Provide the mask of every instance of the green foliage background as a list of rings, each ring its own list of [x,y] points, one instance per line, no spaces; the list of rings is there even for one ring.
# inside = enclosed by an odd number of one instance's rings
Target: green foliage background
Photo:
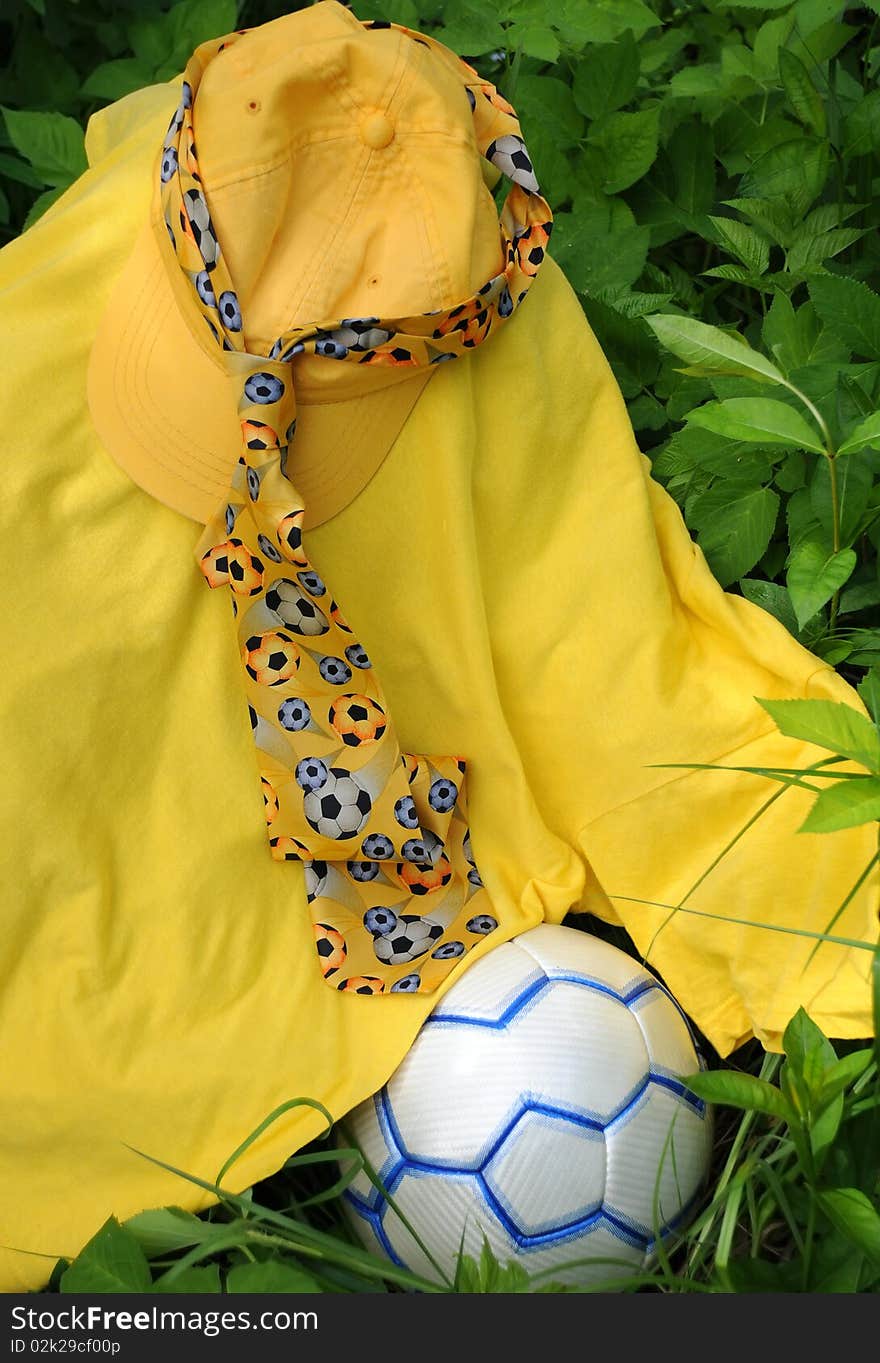
[[[849,6],[826,0],[512,0],[501,10],[491,0],[353,0],[358,17],[391,19],[431,33],[468,58],[513,101],[555,219],[552,252],[566,272],[619,380],[640,446],[677,502],[719,581],[771,611],[800,640],[856,683],[875,720],[880,720],[880,256],[878,178],[880,171],[880,0]],[[724,1134],[715,1193],[679,1248],[675,1266],[664,1257],[650,1281],[661,1290],[877,1291],[880,1278],[877,1056],[847,1046],[841,1059],[803,1014],[787,1031],[785,1064],[755,1048],[740,1067],[702,1077],[705,1096],[746,1114]],[[236,27],[258,24],[303,4],[275,0],[5,0],[0,25],[0,242],[28,229],[85,168],[83,129],[93,111],[143,85],[176,78],[195,44]],[[60,1262],[51,1283],[62,1290],[205,1291],[226,1291],[374,1291],[404,1279],[351,1246],[338,1213],[338,1184],[309,1182],[322,1161],[335,1169],[336,1147],[298,1155],[260,1191],[266,1205],[216,1189],[221,1205],[205,1220],[165,1209],[105,1225],[71,1268]],[[823,792],[811,817],[818,832],[872,820],[880,815],[880,749],[876,728],[849,711],[816,741],[863,764],[866,773]],[[522,1270],[503,1270],[485,1257],[461,1268],[457,1291],[524,1291]],[[799,733],[823,717],[812,711],[798,719]]]
[[[488,0],[355,0],[359,18],[384,17],[429,31],[470,59],[515,102],[534,161],[556,216],[553,246],[617,375],[641,447],[651,456],[655,475],[675,497],[720,582],[766,607],[810,648],[857,682],[880,660],[880,582],[876,563],[880,531],[880,250],[877,185],[880,145],[880,0],[850,7],[828,0],[704,0],[691,4],[661,0],[513,0],[502,13]],[[36,220],[85,167],[81,129],[95,109],[147,83],[174,79],[195,44],[234,27],[260,23],[299,5],[263,0],[7,0],[0,26],[5,62],[0,79],[0,229],[8,239]],[[645,321],[656,314],[693,318],[741,338],[774,363],[772,376],[744,366],[693,362],[694,334]]]

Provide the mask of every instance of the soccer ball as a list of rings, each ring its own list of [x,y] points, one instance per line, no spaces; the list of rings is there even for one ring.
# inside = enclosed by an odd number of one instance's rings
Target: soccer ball
[[[407,914],[396,915],[392,910],[379,908],[366,911],[364,918],[365,925],[373,934],[373,949],[378,959],[389,966],[408,963],[427,953],[433,944],[443,933],[443,926],[430,918]]]
[[[330,767],[326,778],[320,786],[305,795],[303,807],[306,818],[312,828],[322,836],[338,840],[350,839],[360,833],[368,820],[372,805],[370,795],[351,773],[341,768]]]
[[[522,138],[514,134],[506,134],[490,143],[485,152],[486,159],[490,161],[509,179],[518,184],[530,193],[539,193],[539,187],[532,163]]]
[[[329,709],[329,722],[344,744],[353,747],[377,741],[384,735],[387,725],[385,713],[381,706],[370,698],[358,693],[347,693],[333,701]]]
[[[578,1286],[630,1276],[649,1262],[659,1239],[686,1223],[699,1199],[711,1152],[711,1116],[704,1103],[689,1092],[682,1079],[701,1066],[685,1017],[661,983],[627,954],[581,931],[545,923],[499,947],[473,965],[439,1001],[404,1060],[382,1091],[352,1111],[344,1125],[387,1191],[379,1192],[361,1171],[346,1191],[347,1214],[366,1247],[436,1282],[438,1272],[387,1201],[390,1196],[433,1257],[452,1280],[459,1248],[478,1259],[485,1239],[499,1262],[515,1260],[534,1278]]]
[[[305,636],[316,636],[326,633],[329,628],[328,620],[322,611],[311,599],[303,596],[297,583],[287,578],[280,578],[273,582],[265,595],[266,607],[273,613],[283,626],[298,634]]]
[[[248,638],[242,648],[242,655],[248,674],[260,685],[276,686],[288,681],[294,676],[300,665],[300,656],[296,645],[290,637],[281,631],[269,631]]]

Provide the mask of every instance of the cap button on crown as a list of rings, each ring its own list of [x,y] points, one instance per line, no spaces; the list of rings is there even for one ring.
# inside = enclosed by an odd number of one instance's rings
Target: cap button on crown
[[[394,125],[390,118],[383,112],[377,111],[365,115],[360,121],[360,134],[363,142],[367,147],[377,150],[384,148],[393,140],[395,133]]]

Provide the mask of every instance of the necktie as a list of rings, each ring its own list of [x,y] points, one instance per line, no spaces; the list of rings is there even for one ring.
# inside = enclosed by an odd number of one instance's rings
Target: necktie
[[[459,755],[423,755],[402,751],[382,688],[363,642],[353,634],[329,588],[311,565],[303,538],[304,504],[288,476],[288,454],[297,429],[293,361],[304,352],[350,363],[399,366],[432,365],[454,359],[481,343],[518,307],[542,261],[552,224],[510,104],[462,61],[462,95],[470,101],[479,151],[513,181],[500,220],[502,269],[472,296],[451,309],[402,318],[352,317],[290,328],[264,356],[246,350],[241,311],[202,188],[193,134],[193,104],[204,68],[217,53],[243,35],[236,33],[198,48],[185,70],[181,100],[165,137],[160,164],[162,206],[172,248],[195,293],[199,309],[226,361],[240,422],[243,444],[228,493],[199,538],[195,555],[209,586],[229,589],[262,785],[271,854],[278,860],[302,861],[319,966],[326,982],[336,989],[371,995],[433,991],[469,950],[499,926],[474,859],[468,825],[466,759]],[[439,47],[431,38],[399,28],[411,40]],[[401,26],[366,22],[365,28]]]

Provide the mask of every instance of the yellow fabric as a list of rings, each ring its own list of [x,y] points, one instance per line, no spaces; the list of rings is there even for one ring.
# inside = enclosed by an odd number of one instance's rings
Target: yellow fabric
[[[477,153],[474,118],[461,87],[461,63],[444,48],[430,51],[396,29],[369,31],[335,0],[325,1],[247,32],[209,63],[199,89],[198,154],[203,183],[245,317],[251,350],[267,350],[283,329],[328,318],[429,311],[457,303],[483,285],[499,266],[499,215],[480,170],[490,165]],[[93,420],[108,452],[152,496],[204,523],[212,516],[230,481],[240,450],[240,430],[229,401],[227,377],[184,274],[167,269],[168,236],[157,193],[150,222],[145,220],[102,316],[93,346],[89,395]],[[318,525],[347,505],[373,475],[433,370],[338,364],[306,354],[297,361],[297,488],[306,503],[305,526]],[[158,192],[159,151],[181,90],[165,85],[164,118],[156,122],[153,147]],[[106,141],[108,123],[135,122],[131,106],[93,118],[94,142]],[[394,137],[378,148],[371,133],[378,111]]]
[[[195,123],[202,125],[200,96],[206,77],[234,43],[249,47],[252,35],[228,35],[199,47],[185,68],[180,99],[165,136],[158,168],[167,238],[164,253],[167,270],[182,273],[192,289],[190,300],[228,371],[228,404],[234,404],[241,428],[239,457],[230,483],[195,547],[196,559],[210,587],[229,589],[260,772],[270,846],[275,859],[303,862],[318,967],[330,988],[368,995],[393,994],[434,991],[472,948],[499,926],[476,864],[468,822],[466,757],[403,752],[380,679],[323,577],[314,572],[303,537],[305,504],[297,486],[297,392],[299,367],[307,354],[322,358],[327,369],[343,364],[379,369],[428,368],[466,356],[500,330],[524,299],[544,257],[553,216],[539,188],[514,112],[498,91],[441,45],[409,30],[366,25],[367,45],[391,38],[457,71],[456,101],[472,110],[477,146],[486,159],[507,167],[512,184],[500,218],[498,264],[475,292],[441,310],[410,316],[322,317],[291,327],[256,354],[211,213],[196,146]],[[371,125],[380,151],[395,134],[387,115],[377,112]],[[412,626],[430,632],[431,618],[420,617]],[[384,615],[382,600],[374,601],[376,618]]]
[[[398,998],[393,1012],[326,988],[315,970],[300,869],[270,858],[227,603],[205,589],[191,559],[197,528],[140,491],[103,451],[86,413],[85,386],[90,344],[132,236],[147,213],[156,128],[144,125],[83,177],[30,232],[0,252],[0,321],[7,346],[0,387],[5,423],[2,521],[10,580],[3,704],[2,844],[5,922],[1,945],[0,1244],[45,1255],[74,1254],[105,1217],[168,1202],[203,1205],[190,1186],[137,1159],[127,1143],[209,1179],[243,1136],[279,1101],[310,1094],[338,1115],[379,1086],[403,1056],[433,999]],[[823,754],[776,735],[753,696],[826,696],[859,705],[852,691],[760,609],[720,592],[667,494],[649,481],[612,374],[559,270],[549,260],[529,295],[529,326],[510,326],[467,360],[438,369],[385,461],[356,501],[309,535],[314,566],[331,577],[381,676],[405,747],[469,754],[471,822],[489,895],[513,933],[578,906],[621,918],[643,949],[663,914],[613,896],[675,902],[770,791],[760,778],[650,770],[648,762],[719,760],[799,766]],[[723,1053],[754,1032],[771,1047],[800,1001],[832,1036],[869,1033],[868,954],[824,945],[806,973],[804,940],[679,914],[659,936],[650,963]],[[777,803],[688,901],[703,912],[822,929],[873,852],[874,829],[795,836],[807,800],[792,792]],[[236,1169],[234,1187],[268,1174],[321,1127],[317,1116],[299,1110],[265,1134]],[[877,876],[854,899],[835,930],[869,942],[876,938]],[[0,1286],[9,1290],[43,1283],[52,1260],[4,1250]]]

